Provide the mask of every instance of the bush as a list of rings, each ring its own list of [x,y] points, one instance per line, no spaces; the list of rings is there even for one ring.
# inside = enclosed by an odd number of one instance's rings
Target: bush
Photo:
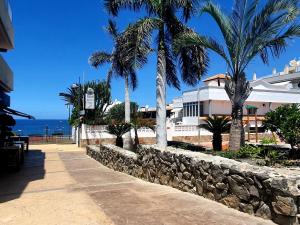
[[[246,145],[240,149],[237,153],[237,158],[255,158],[259,156],[259,155],[262,151],[262,149],[258,147],[250,145]]]
[[[123,145],[123,139],[122,137],[123,135],[131,130],[131,124],[127,123],[113,123],[109,125],[108,125],[107,129],[108,133],[112,134],[112,135],[116,136],[116,146],[121,147],[122,149]]]
[[[261,138],[263,139],[259,142],[263,145],[276,144],[277,144],[277,141],[275,136],[273,137],[267,137]]]
[[[222,133],[228,132],[230,129],[230,120],[228,117],[222,116],[224,117],[212,116],[214,117],[209,117],[203,121],[205,121],[207,123],[199,126],[205,129],[213,134],[213,140],[212,142],[214,151],[221,151],[222,149]]]
[[[217,155],[227,158],[232,159],[241,158],[239,159],[248,158],[255,158],[259,157],[261,153],[263,150],[260,148],[255,146],[249,145],[245,145],[245,146],[240,149],[240,150],[236,152],[237,151],[229,151],[217,153]]]
[[[229,151],[231,150],[224,152],[217,152],[217,155],[222,157],[230,159],[234,159],[237,158],[237,152],[235,151]]]
[[[285,105],[277,108],[277,109],[266,114],[265,120],[263,121],[263,125],[264,125],[266,129],[276,133],[279,137],[287,143],[290,144],[293,149],[295,148],[295,147],[299,149],[300,145],[300,112],[299,105],[297,104],[294,104],[290,105]]]

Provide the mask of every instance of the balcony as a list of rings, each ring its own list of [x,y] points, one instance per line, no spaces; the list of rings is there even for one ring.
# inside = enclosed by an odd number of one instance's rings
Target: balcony
[[[12,13],[10,5],[8,1],[9,0],[0,0],[0,51],[6,51],[14,48],[14,33],[12,21]]]
[[[2,57],[0,54],[0,91],[9,92],[13,90],[13,73],[9,66],[8,65]]]

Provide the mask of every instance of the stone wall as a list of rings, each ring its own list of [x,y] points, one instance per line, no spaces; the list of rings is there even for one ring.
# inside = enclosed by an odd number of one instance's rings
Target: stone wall
[[[139,149],[137,153],[130,152],[112,145],[107,145],[103,146],[87,146],[87,154],[101,163],[115,170],[129,174],[146,180],[155,183],[171,186],[180,190],[203,196],[244,212],[268,219],[272,219],[275,222],[283,225],[300,224],[297,218],[300,211],[300,175],[294,176],[289,176],[285,174],[281,174],[271,168],[254,166],[221,157],[187,151],[179,149],[169,148],[166,150],[160,150],[151,146],[144,146]]]

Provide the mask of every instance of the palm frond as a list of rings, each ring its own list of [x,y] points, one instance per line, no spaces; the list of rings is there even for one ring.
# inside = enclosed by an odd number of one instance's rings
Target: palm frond
[[[108,26],[106,28],[107,32],[111,35],[114,40],[116,40],[118,36],[118,31],[117,27],[116,22],[110,19],[108,21]]]
[[[193,47],[191,46],[196,46],[209,49],[213,51],[222,57],[227,63],[231,69],[233,69],[232,64],[230,58],[226,53],[223,47],[215,40],[209,37],[201,36],[197,34],[194,32],[188,32],[186,33],[185,33],[176,40],[174,44],[174,51],[178,54],[184,48]]]
[[[147,63],[147,57],[150,52],[152,52],[151,43],[152,37],[151,39],[152,32],[160,26],[161,20],[157,18],[150,18],[146,17],[146,18],[141,19],[134,24],[129,25],[129,27],[120,35],[119,40],[120,51],[124,53],[121,57],[125,64],[131,67],[136,69],[140,68]]]
[[[176,66],[174,62],[176,61],[173,56],[172,51],[171,51],[169,46],[164,46],[165,55],[166,63],[166,76],[167,84],[172,87],[174,87],[179,90],[180,88],[180,82],[177,76],[176,70]]]
[[[227,46],[229,54],[233,59],[234,55],[234,48],[235,44],[232,37],[233,33],[233,29],[231,25],[231,20],[229,16],[222,12],[219,6],[210,1],[209,1],[201,8],[200,12],[209,14],[215,21],[217,23],[220,30]]]
[[[111,63],[112,57],[113,56],[109,53],[101,51],[93,53],[91,57],[90,57],[88,61],[89,61],[89,64],[96,68],[97,68],[102,65],[106,63]]]
[[[143,6],[146,9],[149,14],[154,13],[155,13],[160,10],[159,9],[160,5],[159,5],[157,0],[149,0],[145,1],[139,0],[105,0],[104,3],[107,12],[114,16],[117,16],[119,12],[120,9],[127,9],[135,11],[139,11]]]

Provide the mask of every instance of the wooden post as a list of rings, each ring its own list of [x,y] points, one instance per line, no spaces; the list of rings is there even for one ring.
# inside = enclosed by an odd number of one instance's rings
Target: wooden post
[[[250,134],[250,130],[251,126],[250,123],[249,110],[247,110],[248,114],[247,112],[248,127],[248,142],[252,141],[251,140]]]
[[[257,118],[257,108],[255,111],[255,125],[256,139],[256,143],[258,143],[258,131]]]

